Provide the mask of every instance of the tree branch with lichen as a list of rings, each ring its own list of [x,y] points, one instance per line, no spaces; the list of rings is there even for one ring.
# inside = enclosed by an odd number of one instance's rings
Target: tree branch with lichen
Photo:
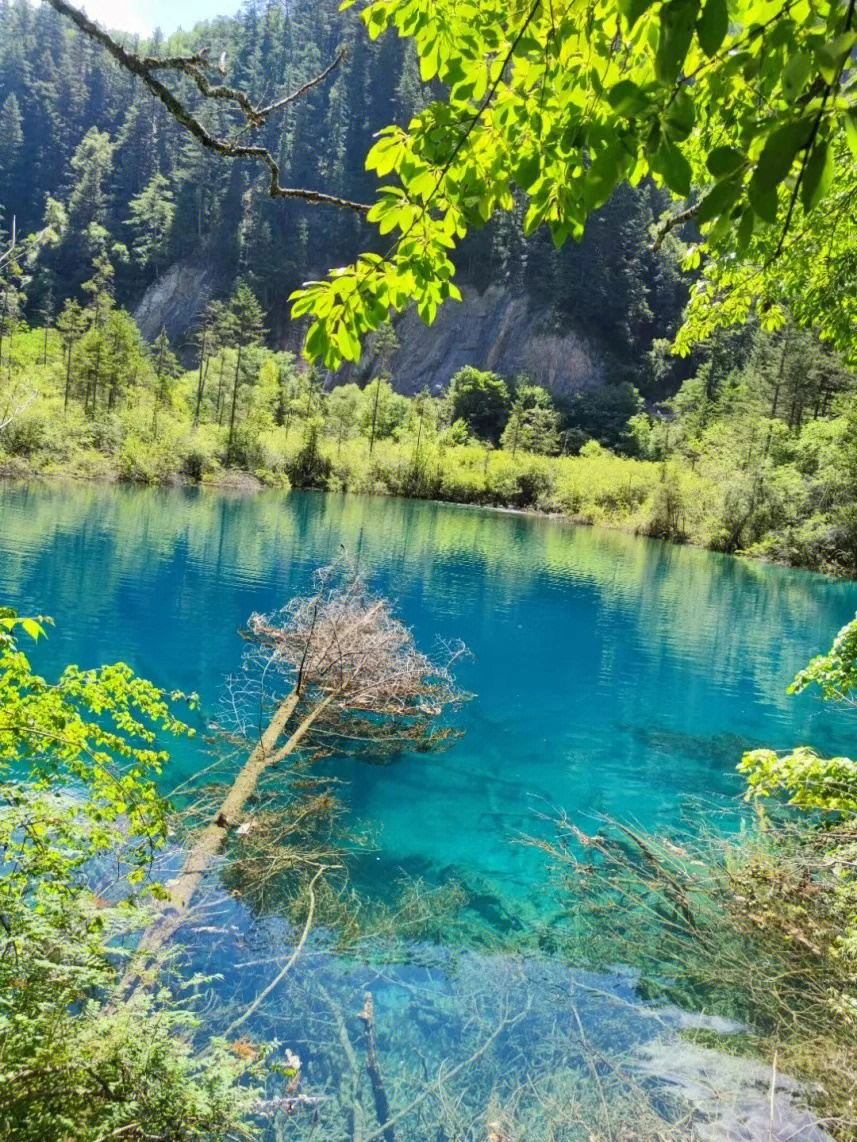
[[[245,91],[222,84],[211,84],[206,73],[214,70],[205,49],[193,55],[162,58],[140,55],[128,49],[66,0],[47,0],[53,9],[71,21],[82,32],[105,49],[119,65],[142,81],[154,97],[158,99],[175,121],[186,130],[204,147],[225,157],[260,162],[269,170],[269,191],[270,197],[296,199],[312,204],[331,205],[364,215],[370,208],[367,204],[308,188],[286,187],[280,183],[280,165],[267,147],[254,143],[245,144],[213,134],[175,93],[156,75],[157,71],[178,73],[191,78],[205,99],[225,101],[241,112],[249,129],[260,128],[269,115],[286,107],[326,80],[347,55],[342,48],[329,66],[294,92],[263,106],[256,106]]]

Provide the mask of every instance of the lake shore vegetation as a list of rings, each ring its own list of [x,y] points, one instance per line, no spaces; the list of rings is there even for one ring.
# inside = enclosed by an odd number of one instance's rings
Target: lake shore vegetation
[[[70,302],[52,329],[17,327],[7,336],[3,405],[0,409],[0,471],[7,476],[57,475],[148,483],[226,483],[248,477],[264,485],[403,496],[540,512],[847,576],[857,572],[857,462],[853,450],[857,381],[836,355],[808,335],[792,329],[722,339],[672,399],[647,407],[633,385],[622,381],[560,401],[525,377],[509,378],[471,368],[461,369],[443,390],[408,397],[394,390],[383,374],[334,385],[329,376],[260,345],[262,314],[249,288],[241,285],[233,301],[243,333],[229,341],[236,319],[229,306],[211,306],[193,369],[182,368],[163,334],[146,346],[129,315],[102,297],[100,314]]]
[[[746,753],[738,766],[747,783],[746,799],[752,809],[737,837],[722,833],[704,805],[694,809],[684,836],[647,833],[618,821],[606,821],[595,835],[584,834],[566,815],[556,820],[556,838],[532,842],[544,850],[576,925],[567,947],[576,961],[590,967],[603,958],[628,964],[641,974],[638,986],[647,998],[713,1014],[726,1021],[717,1028],[689,1030],[688,1038],[746,1056],[760,1055],[804,1081],[809,1098],[834,1138],[857,1139],[857,763],[848,757],[823,758],[806,745],[790,750],[757,749]],[[828,653],[816,657],[796,676],[789,693],[816,690],[824,701],[854,707],[857,687],[857,618],[839,631]]]

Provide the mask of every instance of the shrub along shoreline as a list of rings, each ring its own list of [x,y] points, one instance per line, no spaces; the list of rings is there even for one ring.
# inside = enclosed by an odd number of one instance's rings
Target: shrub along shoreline
[[[163,468],[156,472],[123,470],[101,453],[82,454],[72,464],[44,463],[18,457],[0,459],[0,479],[13,482],[56,481],[64,480],[241,490],[249,494],[272,488],[404,497],[559,520],[575,525],[604,527],[681,544],[717,549],[703,530],[705,481],[672,464],[621,457],[603,449],[590,449],[587,455],[572,457],[544,457],[521,453],[514,458],[473,445],[451,446],[440,455],[426,455],[416,470],[407,448],[390,441],[379,442],[372,455],[366,455],[366,441],[352,441],[337,455],[320,447],[314,477],[289,479],[289,468],[294,474],[301,449],[298,431],[293,433],[290,460],[283,471],[218,467],[196,480],[180,468]],[[683,505],[691,500],[697,508],[691,516]]]
[[[247,494],[270,488],[397,496],[561,520],[578,526],[594,526],[847,578],[857,577],[853,568],[834,558],[819,558],[796,545],[756,543],[745,549],[729,543],[728,526],[724,521],[724,484],[676,460],[656,461],[620,456],[590,441],[578,456],[550,457],[520,452],[516,455],[478,445],[428,445],[415,458],[412,445],[391,440],[378,441],[370,455],[366,439],[355,438],[338,445],[321,437],[308,455],[303,426],[279,434],[275,469],[209,466],[197,477],[179,451],[153,466],[116,458],[94,449],[77,451],[67,462],[39,454],[29,457],[0,457],[0,479],[13,481],[70,480],[239,490]]]
[[[91,328],[76,340],[63,329],[18,331],[6,346],[0,397],[0,475],[25,479],[59,476],[139,483],[289,488],[390,495],[530,512],[838,575],[857,576],[857,452],[852,444],[857,415],[847,384],[812,416],[791,401],[788,423],[766,401],[759,376],[732,372],[715,385],[705,367],[662,407],[645,413],[636,390],[616,404],[619,384],[579,398],[582,407],[556,408],[550,393],[522,377],[508,383],[495,374],[463,367],[443,392],[403,396],[382,377],[331,387],[312,371],[301,370],[290,353],[273,353],[254,344],[208,346],[197,369],[183,372],[163,335],[147,348],[128,314],[112,311],[118,330]]]
[[[794,551],[792,558],[758,544],[748,549],[730,549],[710,527],[720,494],[720,487],[676,461],[652,461],[616,455],[592,442],[576,457],[549,457],[520,453],[516,456],[475,445],[456,445],[426,450],[415,465],[412,450],[394,441],[379,441],[370,455],[366,440],[350,440],[339,449],[322,440],[308,474],[301,469],[307,460],[301,429],[291,431],[277,469],[212,466],[196,479],[176,453],[173,462],[152,467],[118,464],[113,457],[93,449],[77,453],[68,464],[37,455],[29,457],[0,457],[0,480],[13,482],[58,481],[68,480],[139,485],[232,489],[250,494],[272,488],[403,497],[559,520],[578,526],[594,526],[847,578],[857,576],[836,562],[816,564]]]

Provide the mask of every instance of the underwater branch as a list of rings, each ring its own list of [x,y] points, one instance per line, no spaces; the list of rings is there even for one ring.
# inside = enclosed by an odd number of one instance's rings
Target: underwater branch
[[[244,666],[252,684],[246,692],[257,696],[253,706],[234,704],[236,722],[229,737],[256,742],[212,818],[190,848],[179,874],[168,884],[169,898],[138,944],[136,962],[123,979],[124,988],[136,986],[143,963],[166,944],[185,921],[190,906],[233,830],[242,824],[244,812],[264,773],[305,747],[366,755],[376,763],[407,748],[423,752],[444,748],[458,737],[457,730],[437,723],[446,710],[469,697],[454,682],[449,666],[464,651],[461,645],[448,649],[446,663],[437,663],[416,649],[412,632],[393,616],[389,601],[372,595],[349,561],[342,559],[316,572],[314,594],[295,598],[276,615],[252,615],[244,633],[250,647]],[[260,711],[274,704],[265,730],[259,734]],[[279,696],[270,697],[267,687],[279,688]]]

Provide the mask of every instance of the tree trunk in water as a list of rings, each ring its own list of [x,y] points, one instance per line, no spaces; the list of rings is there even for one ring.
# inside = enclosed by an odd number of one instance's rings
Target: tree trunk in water
[[[211,868],[232,829],[237,825],[247,800],[253,795],[263,772],[295,751],[318,716],[337,695],[334,691],[311,708],[280,749],[275,746],[296,709],[301,696],[296,688],[280,704],[256,746],[235,778],[227,794],[210,824],[200,833],[187,856],[180,872],[167,886],[171,896],[164,906],[164,910],[145,931],[138,945],[137,956],[147,957],[163,947],[185,920],[188,908],[204,877]],[[120,990],[135,988],[145,964],[139,962],[129,967],[120,985]]]
[[[359,1017],[365,1027],[367,1044],[367,1068],[370,1078],[378,1123],[382,1130],[385,1142],[396,1142],[395,1128],[391,1120],[391,1111],[378,1060],[374,1014],[374,1001],[371,992],[366,992],[364,996],[364,1005]]]

